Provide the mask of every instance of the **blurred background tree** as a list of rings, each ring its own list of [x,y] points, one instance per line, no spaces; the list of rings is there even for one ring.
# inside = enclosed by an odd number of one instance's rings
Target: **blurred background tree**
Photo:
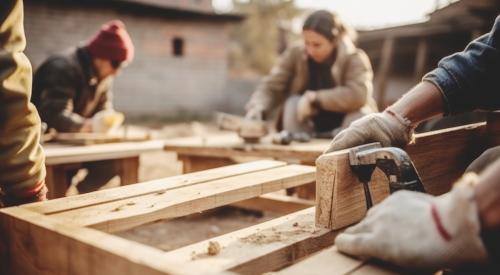
[[[246,74],[250,73],[267,74],[279,55],[286,47],[289,42],[295,38],[291,30],[293,21],[303,11],[295,5],[294,0],[233,0],[233,12],[244,14],[247,18],[243,23],[233,29],[231,35],[231,43],[229,61],[230,70],[235,73],[240,74]]]

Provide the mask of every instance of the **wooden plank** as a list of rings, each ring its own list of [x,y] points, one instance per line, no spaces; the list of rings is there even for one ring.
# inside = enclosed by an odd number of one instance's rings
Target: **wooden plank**
[[[288,214],[302,210],[310,207],[315,205],[314,201],[284,195],[274,194],[266,194],[261,196],[247,200],[240,201],[230,205],[237,207],[250,210],[267,211],[284,214]]]
[[[268,160],[262,160],[249,163],[235,165],[198,172],[190,174],[176,176],[165,179],[155,180],[117,188],[98,191],[90,193],[48,201],[29,204],[20,206],[39,213],[49,214],[76,209],[88,206],[121,200],[128,198],[151,194],[188,186],[239,175],[285,166],[284,162]]]
[[[20,207],[13,207],[0,210],[0,235],[3,239],[3,244],[7,246],[7,254],[4,262],[10,267],[1,266],[7,270],[6,274],[65,274],[69,275],[90,274],[104,274],[115,275],[130,274],[136,275],[153,274],[178,274],[183,273],[183,267],[162,258],[162,251],[95,230],[64,223]]]
[[[426,71],[427,61],[428,58],[429,44],[426,38],[420,38],[417,47],[417,51],[415,59],[415,63],[414,76],[415,80],[417,83],[421,81],[421,79]]]
[[[106,143],[127,142],[133,142],[150,140],[152,136],[148,133],[143,132],[139,132],[129,133],[124,132],[120,133],[109,134],[105,133],[56,133],[52,140],[62,143],[76,145],[81,145],[102,144]]]
[[[395,38],[391,36],[387,36],[384,40],[381,51],[381,60],[379,66],[377,75],[376,92],[377,105],[378,105],[380,109],[384,109],[386,106],[386,94],[387,80],[391,70],[393,59],[394,54],[394,50]]]
[[[279,269],[293,263],[301,258],[317,251],[332,244],[335,236],[339,233],[325,229],[316,229],[314,225],[314,206],[307,209],[276,219],[201,242],[168,252],[164,256],[167,261],[175,261],[180,265],[188,267],[193,274],[200,274],[208,272],[216,273],[225,270],[233,271],[239,274],[259,274]],[[210,241],[218,243],[221,247],[220,253],[216,255],[207,255],[207,246]]]
[[[48,165],[46,167],[47,174],[46,175],[45,182],[48,189],[47,198],[52,199],[66,196],[65,195],[67,190],[71,183],[68,179],[66,172],[65,166],[61,166],[55,165],[56,166]]]
[[[151,140],[153,141],[137,142],[129,142],[106,144],[101,144],[85,146],[73,146],[57,144],[45,144],[43,145],[46,157],[46,165],[66,164],[69,163],[115,159],[131,157],[140,155],[142,153],[162,150],[163,146],[163,140]]]
[[[405,148],[413,162],[422,179],[426,191],[431,194],[438,195],[448,191],[455,180],[462,174],[464,169],[479,153],[478,145],[482,144],[486,127],[485,122],[466,126],[458,127],[417,135],[414,144],[409,145]],[[364,217],[366,210],[364,192],[361,184],[351,171],[348,158],[348,149],[321,156],[316,162],[318,171],[317,176],[317,188],[318,192],[317,205],[317,225],[329,228],[341,228],[357,222]],[[374,204],[388,195],[388,180],[382,172],[376,170],[370,183],[371,195],[379,198],[374,198]]]
[[[287,166],[230,177],[208,182],[201,185],[196,185],[134,197],[54,214],[52,216],[61,221],[80,226],[89,226],[106,231],[113,231],[122,230],[146,223],[158,220],[178,217],[229,204],[261,195],[314,181],[315,177],[315,168],[310,166],[296,165]]]
[[[235,164],[235,161],[231,160],[230,158],[224,157],[219,158],[214,156],[210,157],[202,156],[194,156],[178,154],[178,159],[182,161],[183,165],[182,169],[184,174],[189,173],[220,167]]]
[[[281,275],[300,275],[304,274],[313,275],[319,275],[328,274],[333,275],[340,274],[338,275],[349,274],[364,265],[364,262],[347,256],[338,252],[337,247],[332,246],[296,264],[275,273]]]
[[[325,150],[330,142],[328,139],[314,139],[306,143],[300,143],[294,142],[289,145],[280,145],[272,144],[270,137],[262,138],[260,143],[254,144],[245,144],[235,133],[219,135],[201,137],[192,137],[166,140],[164,149],[168,151],[174,151],[181,155],[214,157],[218,158],[225,157],[232,158],[242,156],[246,157],[251,156],[263,158],[272,158],[282,160],[294,160],[301,163],[314,163],[315,159]]]

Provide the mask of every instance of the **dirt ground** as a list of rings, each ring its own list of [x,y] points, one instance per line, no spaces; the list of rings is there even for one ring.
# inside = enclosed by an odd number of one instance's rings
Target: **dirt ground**
[[[118,236],[152,246],[165,251],[171,250],[240,229],[278,217],[273,213],[260,213],[228,207],[223,207],[181,218],[147,224],[126,231],[116,233]],[[182,163],[178,161],[175,153],[165,152],[155,152],[141,155],[139,177],[141,182],[182,174]],[[208,123],[191,122],[193,123],[180,123],[165,125],[161,125],[150,123],[129,125],[132,130],[151,131],[152,137],[160,139],[171,138],[195,135],[201,135],[220,132],[215,125]],[[119,179],[114,179],[106,188],[119,186]]]

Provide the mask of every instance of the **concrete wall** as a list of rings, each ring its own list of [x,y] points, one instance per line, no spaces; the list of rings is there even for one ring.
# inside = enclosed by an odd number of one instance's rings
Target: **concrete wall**
[[[116,109],[123,111],[128,115],[135,116],[150,115],[174,118],[180,116],[202,116],[210,114],[214,111],[239,108],[231,105],[225,94],[227,77],[228,23],[209,20],[172,19],[156,14],[152,15],[124,9],[114,9],[108,5],[71,3],[65,4],[42,1],[30,0],[25,2],[25,27],[28,45],[26,52],[35,70],[45,58],[52,54],[62,51],[87,39],[93,35],[101,24],[113,19],[119,19],[124,22],[132,38],[136,48],[135,61],[122,72],[115,81],[114,92],[114,102]],[[184,57],[174,57],[172,51],[172,40],[177,37],[184,40]],[[241,96],[247,97],[246,93]],[[229,91],[235,93],[239,91]]]

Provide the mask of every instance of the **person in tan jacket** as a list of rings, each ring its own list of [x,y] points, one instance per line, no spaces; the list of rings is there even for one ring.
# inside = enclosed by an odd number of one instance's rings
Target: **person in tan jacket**
[[[311,135],[331,137],[332,133],[343,127],[347,126],[351,121],[365,113],[371,113],[377,110],[376,104],[372,96],[372,83],[373,73],[368,57],[362,50],[357,48],[348,34],[348,28],[333,14],[323,9],[310,14],[303,26],[303,37],[304,43],[293,45],[284,52],[279,61],[272,69],[270,73],[261,83],[251,97],[246,107],[247,111],[246,119],[263,119],[281,107],[281,114],[278,119],[277,130],[285,130],[292,133],[307,133]]]
[[[43,150],[40,144],[41,128],[41,122],[36,109],[30,102],[32,73],[30,63],[23,51],[26,45],[23,26],[23,4],[21,0],[9,0],[3,1],[0,11],[0,138],[0,206],[12,206],[46,199],[47,189],[44,182],[46,172],[44,162],[45,158]]]

